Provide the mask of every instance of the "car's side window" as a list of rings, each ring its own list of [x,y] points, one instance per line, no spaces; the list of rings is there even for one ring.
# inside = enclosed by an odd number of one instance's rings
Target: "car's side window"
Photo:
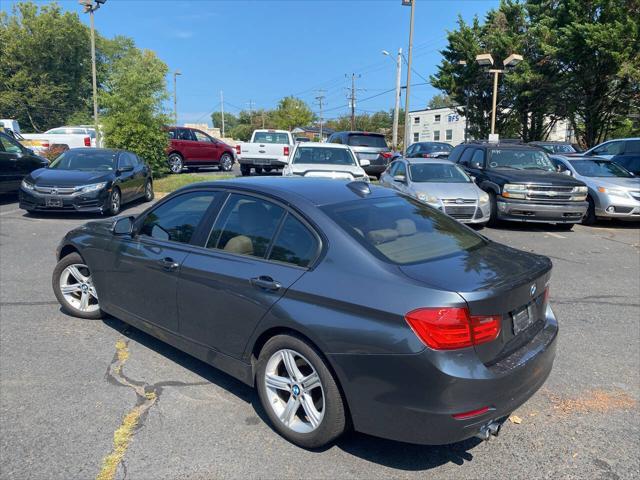
[[[450,153],[448,159],[453,162],[457,162],[461,154],[465,147],[465,146],[466,145],[462,144],[453,148],[453,149]]]
[[[305,267],[309,266],[316,256],[318,249],[318,242],[316,236],[299,220],[293,214],[288,214],[275,240],[268,259],[296,265],[301,267]]]
[[[194,129],[193,134],[194,134],[197,141],[202,142],[212,143],[212,139],[204,133]]]
[[[231,194],[227,200],[214,226],[207,242],[207,248],[219,249],[232,253],[248,255],[264,258],[285,212],[283,208],[273,203],[260,198],[239,194]]]
[[[630,140],[626,142],[625,153],[626,154],[640,154],[640,140]]]
[[[133,164],[130,155],[126,152],[122,152],[119,156],[118,165],[118,169],[122,169],[126,167],[133,167]]]
[[[621,141],[614,141],[606,144],[596,149],[593,153],[595,155],[618,155],[624,153],[624,143]]]
[[[181,140],[192,141],[196,138],[194,138],[191,130],[182,128],[178,130],[178,139]]]
[[[10,153],[22,153],[22,150],[19,145],[8,137],[2,136],[0,136],[0,142],[5,152]]]
[[[183,243],[189,243],[193,235],[216,195],[216,192],[193,192],[180,195],[165,202],[146,215],[139,234],[162,240],[168,240]]]
[[[406,151],[407,156],[411,156],[414,152],[415,148],[416,150],[416,144],[412,145],[408,148],[407,153]]]
[[[401,175],[406,177],[406,167],[404,163],[402,162],[398,162],[398,166],[395,171],[394,176],[396,176]]]
[[[392,163],[391,164],[388,168],[388,174],[392,176],[394,176],[400,162],[398,161],[396,161]]]
[[[458,163],[464,166],[469,166],[470,161],[475,151],[475,149],[471,148],[467,148],[462,154],[459,159]]]
[[[476,149],[470,161],[470,166],[473,168],[483,168],[484,166],[484,151],[481,149]]]

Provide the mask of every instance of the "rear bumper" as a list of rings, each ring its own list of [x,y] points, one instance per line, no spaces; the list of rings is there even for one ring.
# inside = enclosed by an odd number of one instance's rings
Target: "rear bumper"
[[[238,161],[240,165],[255,167],[263,167],[282,168],[287,165],[287,161],[276,159],[265,159],[239,158]]]
[[[369,175],[379,175],[386,170],[388,164],[379,164],[381,165],[375,164],[371,164],[371,165],[364,167],[363,168],[365,172]]]
[[[498,197],[497,200],[497,208],[498,218],[502,220],[529,222],[560,223],[577,223],[581,221],[587,210],[588,206],[588,202],[574,202],[570,204],[546,204],[530,202],[515,201]]]
[[[19,208],[31,211],[68,212],[100,213],[108,209],[108,192],[106,189],[93,193],[85,195],[69,195],[54,197],[57,199],[61,200],[62,206],[47,206],[47,199],[55,198],[51,195],[42,194],[25,190],[21,188],[19,192]]]
[[[418,354],[396,355],[328,355],[339,377],[347,398],[355,429],[365,433],[394,440],[420,444],[446,444],[458,442],[477,435],[482,427],[492,421],[502,420],[529,399],[545,382],[551,371],[555,355],[558,327],[555,317],[549,307],[544,328],[528,343],[497,364],[487,367],[479,360],[473,348],[451,352],[439,352],[427,349]],[[489,412],[466,420],[453,419],[453,414],[479,409],[489,406]]]

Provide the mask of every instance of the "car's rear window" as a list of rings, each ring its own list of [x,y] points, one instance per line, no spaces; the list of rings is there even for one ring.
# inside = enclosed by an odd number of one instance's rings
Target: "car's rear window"
[[[416,145],[415,153],[420,153],[444,152],[450,152],[454,149],[451,145],[439,143],[421,143]]]
[[[253,142],[256,143],[286,144],[289,144],[289,137],[287,133],[269,132],[255,132]]]
[[[475,249],[488,243],[482,237],[436,209],[404,196],[364,199],[326,206],[322,209],[342,228],[377,256],[400,265],[419,263],[469,250]]]
[[[353,146],[359,146],[379,148],[387,148],[387,145],[384,136],[380,135],[360,134],[350,134],[348,137],[348,145]]]

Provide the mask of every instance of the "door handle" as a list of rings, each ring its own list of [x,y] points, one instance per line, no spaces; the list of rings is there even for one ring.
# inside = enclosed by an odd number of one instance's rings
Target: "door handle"
[[[165,270],[170,271],[174,271],[178,269],[179,265],[179,264],[169,257],[167,257],[163,259],[158,261],[158,264]]]
[[[282,288],[282,285],[268,276],[259,276],[261,277],[252,278],[250,281],[253,286],[260,289],[272,291],[276,291]]]

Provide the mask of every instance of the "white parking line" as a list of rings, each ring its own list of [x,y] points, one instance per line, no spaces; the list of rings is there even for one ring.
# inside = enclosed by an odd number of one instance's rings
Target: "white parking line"
[[[550,236],[561,239],[565,239],[568,238],[564,236],[556,233],[547,231],[540,229],[535,229],[538,231]]]

